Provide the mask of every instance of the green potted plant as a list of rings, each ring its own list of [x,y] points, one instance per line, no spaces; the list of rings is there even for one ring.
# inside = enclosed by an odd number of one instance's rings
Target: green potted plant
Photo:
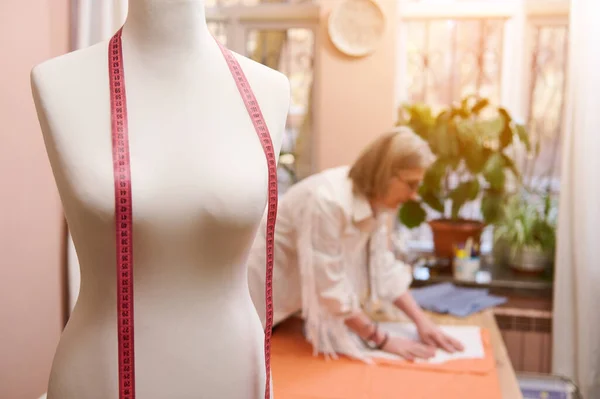
[[[541,273],[547,270],[553,264],[556,242],[556,228],[557,210],[556,203],[548,191],[541,195],[542,201],[535,201],[536,194],[525,192],[510,197],[506,205],[503,217],[494,227],[494,255],[497,260],[508,265],[517,271],[533,273]]]
[[[428,222],[432,230],[435,255],[440,258],[452,258],[455,246],[464,242],[470,237],[478,244],[484,225],[498,221],[502,215],[502,206],[507,194],[508,180],[519,181],[519,172],[512,157],[509,153],[516,143],[521,143],[528,152],[530,145],[527,130],[523,125],[516,123],[505,108],[492,106],[488,99],[468,96],[458,103],[435,112],[430,106],[422,104],[405,105],[400,108],[397,125],[406,125],[428,142],[436,159],[426,172],[423,182],[419,189],[420,200],[407,202],[400,208],[398,217],[401,223],[410,229],[421,225],[426,219],[425,207],[435,211],[440,216]],[[465,218],[460,215],[465,204],[476,200],[481,200],[481,219]]]

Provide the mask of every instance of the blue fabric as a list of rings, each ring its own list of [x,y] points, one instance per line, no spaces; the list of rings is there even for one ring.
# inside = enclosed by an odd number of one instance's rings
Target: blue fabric
[[[505,303],[508,300],[504,297],[490,295],[488,289],[468,288],[458,287],[451,283],[443,283],[410,290],[416,302],[423,308],[434,312],[453,315],[459,317],[465,317],[485,309]]]
[[[565,392],[550,391],[546,391],[531,389],[523,389],[522,392],[524,399],[568,399],[567,393]]]

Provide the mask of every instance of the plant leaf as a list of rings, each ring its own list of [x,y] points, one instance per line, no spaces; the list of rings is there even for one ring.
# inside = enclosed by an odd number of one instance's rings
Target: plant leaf
[[[503,107],[499,107],[498,110],[499,113],[504,120],[505,120],[507,125],[509,125],[513,120],[508,111]]]
[[[455,108],[455,111],[460,115],[465,118],[469,117],[471,113],[471,109],[472,109],[470,105],[471,100],[476,100],[476,96],[473,94],[464,97],[461,101],[460,107]]]
[[[447,110],[440,113],[436,119],[435,126],[432,131],[429,141],[430,148],[440,157],[448,160],[460,156],[460,150],[456,132],[456,128],[454,123],[451,119],[451,112]]]
[[[515,127],[516,133],[521,142],[524,143],[525,146],[528,152],[532,151],[531,150],[531,145],[528,132],[526,128],[523,124],[515,124]]]
[[[484,219],[486,223],[491,224],[498,222],[502,218],[503,212],[503,198],[502,194],[495,192],[491,191],[487,191],[484,195],[482,199],[481,206],[481,211]]]
[[[449,119],[449,113],[445,111],[439,114],[436,119],[435,123],[428,141],[430,147],[434,153],[443,158],[447,157],[451,155],[450,144],[450,137],[448,133]]]
[[[409,201],[404,203],[400,209],[398,215],[399,219],[403,225],[410,229],[417,227],[425,221],[426,217],[426,213],[421,206],[421,204],[415,201]]]
[[[433,163],[427,170],[424,177],[422,185],[424,188],[425,192],[439,192],[441,188],[441,182],[446,173],[447,163],[442,159],[438,157]]]
[[[419,195],[424,203],[434,210],[440,213],[444,213],[444,206],[442,202],[439,197],[435,194],[431,192],[426,192],[422,194]]]
[[[504,171],[505,163],[501,153],[493,153],[489,158],[486,163],[484,167],[483,174],[485,179],[489,182],[492,189],[499,191],[503,191],[506,178]]]
[[[486,107],[489,105],[489,100],[484,98],[484,99],[479,100],[473,107],[471,112],[477,115]]]
[[[496,236],[504,239],[506,243],[514,248],[521,248],[525,247],[534,248],[541,250],[547,253],[552,253],[555,248],[555,244],[556,226],[547,220],[545,210],[540,209],[536,204],[518,194],[514,194],[506,201],[504,201],[502,218],[494,229]]]
[[[449,196],[452,201],[452,218],[454,219],[458,218],[460,210],[465,203],[475,198],[479,191],[479,182],[475,179],[460,183],[457,187],[450,192]]]
[[[467,200],[471,201],[475,200],[479,194],[480,190],[480,185],[479,180],[475,179],[469,181],[469,190]]]
[[[477,132],[478,135],[484,139],[498,139],[500,135],[505,127],[505,120],[501,117],[496,117],[496,118],[477,121],[473,122],[474,128]]]
[[[429,106],[422,104],[414,104],[412,105],[405,105],[401,107],[398,112],[398,120],[397,124],[402,125],[407,125],[419,136],[426,140],[429,138],[431,130],[435,123],[435,118],[432,110]]]
[[[499,141],[501,151],[513,143],[513,133],[511,128],[507,124],[500,134]]]
[[[459,167],[461,163],[461,157],[454,157],[447,160],[448,166],[454,171],[456,171]]]
[[[513,141],[513,132],[511,126],[513,120],[508,111],[504,108],[500,107],[498,111],[503,122],[503,127],[499,137],[499,144],[501,150],[509,146]]]
[[[474,130],[474,126],[472,122],[463,120],[459,120],[455,122],[456,130],[457,134],[462,141],[471,141],[476,140],[477,136],[477,132]]]
[[[489,154],[489,150],[484,147],[481,142],[481,135],[474,129],[475,125],[473,123],[466,121],[457,121],[456,126],[456,130],[460,147],[460,153],[464,159],[467,167],[472,174],[477,174],[481,172]]]
[[[501,155],[503,159],[504,165],[505,167],[510,169],[514,176],[519,180],[521,179],[521,174],[513,160],[507,156],[508,155],[502,153]]]
[[[481,172],[487,161],[490,154],[490,150],[480,145],[479,143],[474,142],[467,146],[468,150],[465,151],[465,162],[468,168],[473,174],[477,174]]]
[[[461,106],[462,107],[456,107],[452,108],[450,115],[450,119],[452,119],[457,116],[459,116],[462,118],[469,118],[470,116],[470,112],[468,106],[465,101],[464,99]]]
[[[450,124],[447,130],[449,149],[449,156],[456,159],[460,160],[460,146],[459,139],[456,126],[454,124]],[[452,163],[457,163],[453,161]]]

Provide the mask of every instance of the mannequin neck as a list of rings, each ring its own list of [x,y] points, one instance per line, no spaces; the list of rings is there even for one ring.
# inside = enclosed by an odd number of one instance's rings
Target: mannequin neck
[[[207,25],[205,15],[205,0],[129,0],[128,16],[123,29],[124,34],[137,45],[145,50],[174,51],[197,51],[212,37]]]

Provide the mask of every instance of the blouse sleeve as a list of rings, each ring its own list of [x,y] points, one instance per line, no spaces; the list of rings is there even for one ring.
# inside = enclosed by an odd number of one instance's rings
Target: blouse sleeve
[[[314,271],[316,293],[318,297],[320,306],[331,315],[343,317],[360,310],[358,298],[348,278],[341,241],[344,227],[344,216],[341,210],[323,198],[315,198],[312,207],[312,228],[310,233],[311,243],[312,267]]]
[[[302,315],[305,321],[305,336],[312,345],[315,353],[323,353],[327,356],[336,357],[336,353],[342,353],[355,358],[366,359],[354,335],[350,333],[344,322],[347,317],[360,309],[359,299],[348,277],[344,260],[342,241],[346,218],[340,206],[317,191],[307,199],[304,216],[298,229],[298,261],[302,291]]]
[[[371,251],[374,261],[375,272],[371,277],[371,282],[374,286],[371,292],[376,292],[378,297],[383,300],[389,302],[393,302],[407,291],[412,281],[412,271],[410,266],[397,259],[390,247],[390,237],[387,223],[389,216],[384,214],[379,216],[377,222],[377,228],[373,235]]]

